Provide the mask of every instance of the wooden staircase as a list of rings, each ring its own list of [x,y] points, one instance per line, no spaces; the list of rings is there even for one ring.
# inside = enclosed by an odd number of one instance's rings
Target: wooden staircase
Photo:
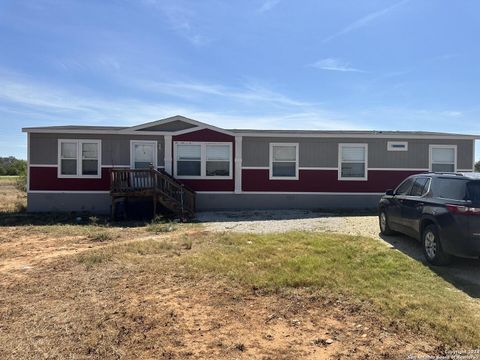
[[[113,169],[111,173],[111,187],[110,191],[112,199],[112,219],[115,219],[116,211],[116,206],[119,200],[125,200],[129,198],[151,198],[153,203],[153,216],[156,217],[159,204],[181,218],[186,219],[193,217],[195,213],[195,206],[196,196],[195,191],[180,183],[166,172],[158,171],[151,166],[149,169]]]

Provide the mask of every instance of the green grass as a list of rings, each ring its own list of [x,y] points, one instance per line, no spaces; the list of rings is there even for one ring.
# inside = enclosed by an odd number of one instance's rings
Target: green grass
[[[289,233],[285,234],[255,235],[233,234],[216,235],[212,245],[184,259],[188,268],[195,274],[207,273],[220,274],[236,282],[269,290],[278,290],[291,288],[306,287],[329,294],[367,301],[384,316],[387,321],[400,321],[405,323],[407,327],[417,332],[431,335],[445,343],[454,346],[480,346],[480,304],[476,303],[437,275],[426,266],[375,240],[367,238],[330,234],[312,233]]]

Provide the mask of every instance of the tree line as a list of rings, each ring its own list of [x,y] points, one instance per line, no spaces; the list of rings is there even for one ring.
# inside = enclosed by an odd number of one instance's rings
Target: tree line
[[[27,163],[25,160],[16,159],[15,157],[12,156],[8,157],[0,157],[0,176],[18,176],[22,175],[26,173]]]

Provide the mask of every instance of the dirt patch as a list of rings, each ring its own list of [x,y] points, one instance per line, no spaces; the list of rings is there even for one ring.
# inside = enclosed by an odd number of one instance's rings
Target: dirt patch
[[[0,298],[0,343],[0,358],[7,359],[44,357],[52,358],[137,359],[141,358],[174,359],[299,359],[404,359],[409,354],[438,353],[437,343],[406,333],[398,323],[386,324],[379,320],[368,304],[353,304],[346,299],[337,299],[303,290],[287,293],[271,294],[229,285],[216,278],[206,277],[199,281],[182,275],[181,267],[169,272],[175,258],[167,253],[145,267],[132,264],[111,264],[89,270],[68,258],[50,262],[48,267],[35,267],[21,283],[8,276],[2,284]]]

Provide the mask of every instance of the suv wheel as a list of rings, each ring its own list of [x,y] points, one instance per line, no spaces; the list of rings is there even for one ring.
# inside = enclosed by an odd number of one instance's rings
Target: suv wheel
[[[424,230],[422,235],[423,245],[423,251],[427,261],[433,265],[448,265],[452,259],[451,255],[444,252],[441,245],[438,229],[435,225],[428,225]]]
[[[379,217],[379,222],[381,234],[386,235],[393,235],[395,232],[390,228],[387,214],[385,210],[383,208],[380,212]]]

